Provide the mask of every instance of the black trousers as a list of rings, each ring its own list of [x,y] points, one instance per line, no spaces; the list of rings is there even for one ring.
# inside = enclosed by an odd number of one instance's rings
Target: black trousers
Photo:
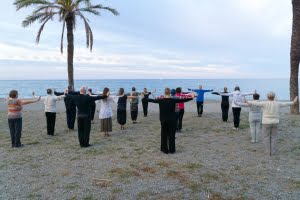
[[[196,102],[197,104],[197,111],[198,115],[202,115],[203,111],[203,102]]]
[[[124,110],[117,109],[117,122],[121,125],[125,125],[126,123],[127,112],[128,111]]]
[[[89,146],[89,142],[91,126],[91,121],[89,117],[79,117],[77,118],[78,128],[78,134],[79,142],[81,147],[87,147]]]
[[[144,116],[147,116],[148,112],[148,102],[144,102],[144,100],[142,103]]]
[[[93,100],[93,102],[91,102],[90,107],[90,118],[93,122],[95,113],[96,108],[96,104]]]
[[[11,138],[12,147],[19,147],[21,146],[21,142],[20,138],[21,140],[22,124],[22,118],[17,118],[15,119],[8,119],[8,123],[10,132]]]
[[[72,108],[70,108],[66,109],[67,123],[69,129],[74,129],[74,126],[76,118],[76,107]]]
[[[50,135],[54,135],[55,127],[56,117],[56,113],[50,112],[45,112],[46,119],[47,125],[47,134]]]
[[[222,119],[225,123],[228,119],[228,115],[229,107],[229,103],[227,102],[225,103],[221,103],[222,117]]]
[[[132,121],[136,121],[137,120],[138,112],[139,111],[131,111],[131,117]]]
[[[173,120],[169,120],[161,122],[161,151],[165,153],[175,153],[176,150],[175,145],[175,137],[176,127],[176,123],[175,119]]]
[[[241,108],[236,107],[232,107],[233,116],[234,120],[234,126],[235,128],[239,128],[240,120],[240,116]]]
[[[177,127],[176,125],[177,130],[181,130],[182,128],[182,122],[184,114],[184,109],[180,109],[179,112],[176,112],[176,121]]]

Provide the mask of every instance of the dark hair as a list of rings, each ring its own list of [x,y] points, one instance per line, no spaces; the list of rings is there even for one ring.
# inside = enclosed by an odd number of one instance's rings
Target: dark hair
[[[124,93],[124,88],[120,88],[119,91],[119,95],[123,95]]]
[[[259,100],[260,96],[259,94],[255,93],[253,95],[253,99],[255,100]]]
[[[9,93],[9,97],[12,98],[16,98],[18,95],[18,91],[16,90],[11,90]]]
[[[105,87],[103,90],[103,95],[107,95],[108,91],[109,93],[109,88]]]
[[[47,89],[47,94],[52,94],[52,89]]]
[[[136,91],[136,88],[134,87],[132,87],[132,91]]]
[[[87,90],[90,92],[92,92],[92,89],[90,88]]]
[[[69,91],[73,91],[73,86],[71,85],[69,85],[68,88]]]
[[[176,92],[175,88],[174,90],[173,88],[171,91],[171,96],[175,96]]]
[[[179,88],[176,88],[176,93],[181,93],[182,92],[182,88],[181,87],[177,87]]]
[[[234,90],[237,91],[237,90],[240,91],[240,87],[238,86],[236,86]]]

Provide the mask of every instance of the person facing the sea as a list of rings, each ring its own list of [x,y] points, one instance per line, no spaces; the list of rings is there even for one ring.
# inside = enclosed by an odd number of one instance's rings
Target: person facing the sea
[[[199,89],[190,89],[188,88],[189,91],[196,92],[197,94],[196,105],[197,103],[197,109],[198,117],[202,117],[203,111],[204,98],[204,94],[207,92],[211,92],[214,90],[206,90],[202,89],[202,85],[199,85]]]
[[[291,102],[280,102],[275,100],[275,96],[276,96],[274,92],[268,92],[267,95],[267,101],[263,101],[259,102],[255,101],[249,101],[245,100],[245,102],[251,106],[256,106],[261,107],[263,112],[262,117],[262,122],[263,126],[262,130],[264,137],[264,143],[266,148],[266,152],[271,156],[275,154],[276,152],[276,139],[278,132],[278,127],[280,115],[280,108],[285,106],[289,106],[297,103],[298,99],[298,97],[294,97],[296,98]]]
[[[222,120],[225,122],[227,122],[228,118],[229,104],[229,96],[221,96],[222,99],[221,104],[222,116]],[[224,92],[221,93],[224,94],[228,93],[228,90],[226,86],[224,88]],[[220,92],[212,92],[212,94],[219,95],[220,95]]]
[[[243,97],[250,95],[252,95],[257,92],[249,93],[241,93],[240,91],[240,87],[238,86],[236,86],[234,90],[234,92],[228,93],[220,93],[221,96],[229,96],[233,97],[232,104],[232,109],[234,121],[234,130],[238,130],[239,129],[240,119],[241,106],[240,106],[235,103],[243,103]]]
[[[258,142],[258,138],[260,133],[262,117],[262,111],[261,107],[254,105],[250,105],[246,103],[235,102],[235,104],[236,104],[242,107],[249,107],[249,120],[251,136],[252,139],[251,140],[252,143],[256,143]],[[260,95],[256,93],[254,94],[253,95],[253,102],[259,102],[259,99]]]
[[[125,88],[120,88],[119,91],[119,97],[117,101],[117,121],[119,125],[120,123],[121,129],[122,130],[126,129],[125,128],[126,121],[127,115],[126,106],[127,108],[127,99],[131,99],[138,98],[135,96],[129,96],[125,94],[124,89]]]
[[[92,96],[86,95],[87,89],[86,87],[81,87],[80,90],[80,94],[78,95],[72,95],[66,94],[66,96],[72,99],[76,106],[78,111],[77,116],[78,134],[79,142],[81,147],[88,147],[90,146],[89,142],[91,126],[90,105],[91,102],[94,101],[106,98],[108,97],[106,95],[98,96]]]
[[[70,130],[74,130],[74,126],[76,118],[76,106],[74,102],[71,97],[71,95],[77,95],[81,94],[79,92],[75,92],[73,86],[68,86],[68,90],[67,92],[68,94],[64,99],[66,111],[67,125],[69,129]],[[54,91],[54,94],[57,96],[64,95],[64,92],[58,92]]]
[[[161,151],[167,154],[170,153],[175,153],[176,150],[175,145],[176,119],[176,116],[175,111],[176,103],[186,102],[191,100],[195,97],[194,96],[193,94],[191,98],[181,97],[172,98],[170,92],[171,92],[169,88],[165,88],[165,93],[164,97],[157,99],[146,99],[145,101],[159,104],[160,115],[161,129]]]
[[[6,101],[8,108],[8,112],[7,116],[8,120],[8,124],[10,132],[12,148],[16,147],[16,148],[24,146],[21,142],[22,128],[22,112],[23,105],[25,105],[37,102],[40,100],[40,97],[36,99],[28,100],[22,99],[18,99],[18,91],[16,90],[12,90],[9,92],[9,96],[6,100]]]
[[[144,117],[147,117],[148,111],[148,102],[147,102],[144,100],[149,98],[149,95],[153,94],[156,90],[155,88],[152,92],[148,92],[146,87],[145,89],[144,87],[144,91],[141,93],[142,97],[142,102]]]
[[[136,88],[134,87],[132,87],[132,90],[129,96],[135,96],[136,98],[131,99],[130,104],[131,118],[133,123],[135,124],[137,123],[138,111],[139,95],[139,94],[140,93],[136,92]]]
[[[56,101],[61,100],[66,97],[65,96],[66,90],[65,93],[62,95],[58,96],[54,95],[52,89],[47,89],[47,96],[41,97],[41,101],[42,99],[44,102],[45,108],[45,112],[47,127],[47,135],[53,136],[55,131],[56,113],[57,109],[56,108]],[[33,91],[33,95],[35,98],[35,94]]]
[[[184,114],[184,103],[178,103],[177,102],[175,111],[176,113],[176,131],[180,133],[182,129],[182,122]],[[191,94],[182,93],[182,89],[183,88],[180,87],[176,88],[176,92],[175,97],[180,97],[178,98],[185,97],[191,97]]]

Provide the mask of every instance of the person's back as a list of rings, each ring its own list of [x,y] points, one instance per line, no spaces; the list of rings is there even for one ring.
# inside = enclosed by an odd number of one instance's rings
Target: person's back
[[[122,110],[126,110],[127,104],[127,95],[122,95],[124,96],[119,97],[117,104],[117,109]]]
[[[78,116],[83,115],[84,115],[84,116],[89,114],[89,105],[90,101],[91,101],[89,96],[83,94],[79,94],[81,95],[72,96],[73,101],[74,99],[74,104],[76,105],[78,112]]]
[[[137,104],[139,103],[138,100],[140,99],[136,98],[134,98],[130,100],[130,103],[134,104],[132,103]],[[136,96],[136,97],[140,94],[138,92],[134,91],[133,90],[130,94],[130,96]]]
[[[23,107],[22,106],[20,102],[21,101],[16,98],[9,98],[7,101],[8,110],[8,114],[7,115],[8,119],[10,119],[21,118],[22,116],[21,112]]]
[[[108,97],[105,99],[100,100],[100,109],[99,118],[102,119],[111,117],[113,113],[112,112],[112,105],[113,101],[112,97]]]
[[[52,94],[51,94],[47,95],[48,96],[42,98],[43,101],[44,99],[45,111],[46,112],[56,112],[57,108],[56,110],[56,101],[60,100],[62,98],[57,96],[56,96]]]

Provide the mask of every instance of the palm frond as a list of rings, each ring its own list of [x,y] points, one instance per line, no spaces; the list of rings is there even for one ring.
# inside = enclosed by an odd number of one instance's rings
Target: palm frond
[[[100,15],[100,12],[95,9],[91,8],[87,7],[89,8],[83,8],[76,10],[82,12],[86,12],[91,13],[95,15]]]
[[[17,11],[25,7],[27,7],[33,5],[51,5],[52,3],[46,0],[15,0],[14,4],[16,7]]]
[[[105,10],[110,12],[117,16],[119,15],[119,12],[115,9],[108,7],[103,6],[100,4],[96,5],[93,5],[83,8],[78,9],[77,11],[83,12],[87,12],[92,13],[96,15],[100,15],[100,12],[97,10]]]
[[[92,5],[91,4],[90,0],[78,0],[75,2],[76,6],[79,6],[80,3],[86,3],[84,4],[88,7]]]
[[[65,24],[66,23],[64,19],[63,21],[63,25],[61,39],[61,54],[63,54],[63,40],[64,36]]]
[[[62,8],[53,4],[51,5],[44,5],[39,7],[35,10],[33,11],[34,15],[35,13],[39,13],[39,12],[43,11],[47,12],[47,10],[52,9],[56,9],[60,10]]]
[[[25,20],[22,22],[22,26],[25,27],[29,26],[30,25],[36,21],[45,17],[48,16],[48,13],[38,13],[31,15],[27,16]]]
[[[86,45],[88,49],[89,47],[91,52],[92,51],[93,43],[93,34],[91,29],[88,23],[88,19],[83,16],[81,12],[78,12],[78,14],[84,22],[86,34]]]
[[[41,34],[46,23],[51,19],[53,15],[51,15],[47,17],[44,21],[42,25],[41,25],[37,34],[36,40],[36,44],[38,44],[39,43]]]

